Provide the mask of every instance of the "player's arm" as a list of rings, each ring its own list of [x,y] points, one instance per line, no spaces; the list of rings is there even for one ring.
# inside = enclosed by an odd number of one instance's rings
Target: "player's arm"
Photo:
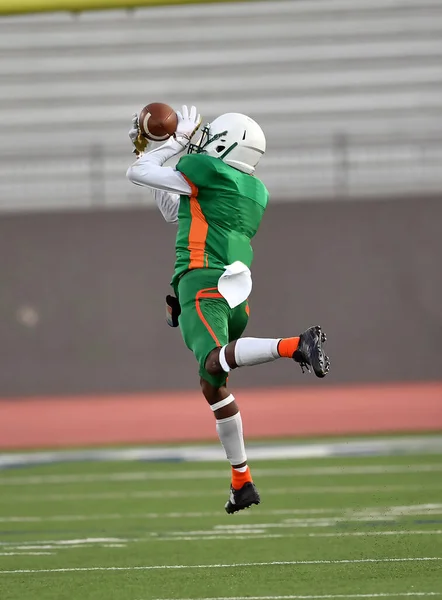
[[[154,150],[140,155],[133,165],[128,169],[127,174],[128,179],[137,185],[151,188],[157,205],[165,220],[170,223],[176,223],[178,220],[178,213],[181,194],[190,194],[190,187],[182,175],[172,167],[163,167],[164,162],[182,150],[181,146],[177,149],[178,143],[171,138],[166,143]]]
[[[169,192],[188,195],[192,192],[190,186],[182,174],[172,167],[163,167],[165,162],[182,151],[188,146],[193,135],[201,123],[201,118],[196,112],[196,108],[193,106],[189,114],[186,106],[183,106],[183,113],[177,112],[178,123],[175,135],[164,144],[148,152],[139,152],[139,156],[127,172],[127,178],[135,184]],[[132,129],[129,134],[137,151],[136,141],[134,141],[134,134]]]
[[[156,203],[163,217],[167,223],[171,223],[178,224],[178,215],[180,203],[180,195],[162,190],[156,189],[151,189]]]
[[[162,145],[148,152],[140,154],[136,161],[130,166],[127,172],[128,179],[135,184],[159,190],[163,190],[177,194],[189,194],[191,191],[190,187],[181,173],[171,166],[163,167],[165,162],[181,152],[183,148],[175,138],[171,138]]]
[[[178,192],[172,193],[165,190],[154,188],[152,186],[151,190],[157,205],[165,220],[170,223],[178,223],[178,218],[180,196]],[[138,120],[137,114],[134,114],[132,120],[132,126],[129,132],[129,137],[133,145],[133,153],[135,153],[139,160],[144,154],[149,143],[148,139],[141,135]],[[134,184],[144,186],[150,187],[150,176],[144,177],[144,167],[137,161],[127,172],[127,176]],[[159,159],[162,157],[157,153],[155,159],[161,168],[162,163]],[[173,186],[173,181],[168,184]]]

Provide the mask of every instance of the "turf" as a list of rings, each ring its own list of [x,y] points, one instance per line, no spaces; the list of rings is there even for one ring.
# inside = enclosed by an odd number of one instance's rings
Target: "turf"
[[[181,464],[128,462],[58,464],[0,472],[0,600],[125,600],[269,597],[386,597],[390,598],[442,596],[442,455],[424,455],[256,462],[251,468],[263,499],[262,505],[229,517],[223,510],[229,483],[229,468],[220,463]]]

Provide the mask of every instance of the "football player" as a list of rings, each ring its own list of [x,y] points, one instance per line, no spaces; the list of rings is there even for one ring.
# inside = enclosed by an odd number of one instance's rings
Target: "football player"
[[[140,134],[137,115],[133,117],[132,127],[129,133],[137,158],[127,172],[128,179],[135,184],[152,188],[159,209],[167,222],[177,224],[175,269],[170,283],[175,293],[166,299],[170,313],[169,324],[180,327],[183,340],[198,360],[201,390],[216,418],[216,430],[232,468],[230,496],[224,508],[229,514],[261,502],[247,463],[241,415],[235,398],[227,386],[227,378],[231,371],[239,367],[256,365],[284,358],[292,359],[321,378],[328,374],[330,362],[323,349],[326,337],[319,326],[311,327],[297,336],[273,339],[241,337],[246,327],[249,313],[247,300],[252,289],[251,266],[253,255],[251,241],[260,226],[270,195],[262,181],[254,176],[255,169],[266,149],[266,140],[261,127],[246,115],[235,113],[223,114],[202,128],[202,133],[196,144],[191,141],[202,122],[196,108],[183,106],[178,118],[176,133],[160,146],[146,152],[147,139]],[[187,150],[174,167],[163,166],[166,161]]]

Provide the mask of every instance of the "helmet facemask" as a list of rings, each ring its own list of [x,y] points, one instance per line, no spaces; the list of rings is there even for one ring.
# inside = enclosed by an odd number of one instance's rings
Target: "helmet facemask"
[[[220,140],[220,144],[214,149],[219,153],[225,149],[225,140],[220,139],[228,134],[227,130],[215,134],[211,137],[210,128],[210,122],[203,127],[201,131],[201,135],[198,141],[194,144],[190,143],[188,147],[188,154],[197,153],[205,153],[205,147],[211,144],[217,140]],[[222,158],[221,156],[218,158]]]

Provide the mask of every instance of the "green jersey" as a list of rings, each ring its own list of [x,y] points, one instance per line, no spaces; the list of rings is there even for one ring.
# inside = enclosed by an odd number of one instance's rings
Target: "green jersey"
[[[176,256],[175,269],[171,283],[175,288],[180,278],[187,270],[209,268],[221,269],[236,261],[241,261],[250,268],[253,258],[251,242],[259,227],[268,201],[269,193],[264,184],[257,178],[242,172],[224,163],[221,159],[202,154],[190,154],[182,157],[175,168],[184,175],[192,190],[190,196],[181,195],[178,217],[178,230],[176,240]]]

